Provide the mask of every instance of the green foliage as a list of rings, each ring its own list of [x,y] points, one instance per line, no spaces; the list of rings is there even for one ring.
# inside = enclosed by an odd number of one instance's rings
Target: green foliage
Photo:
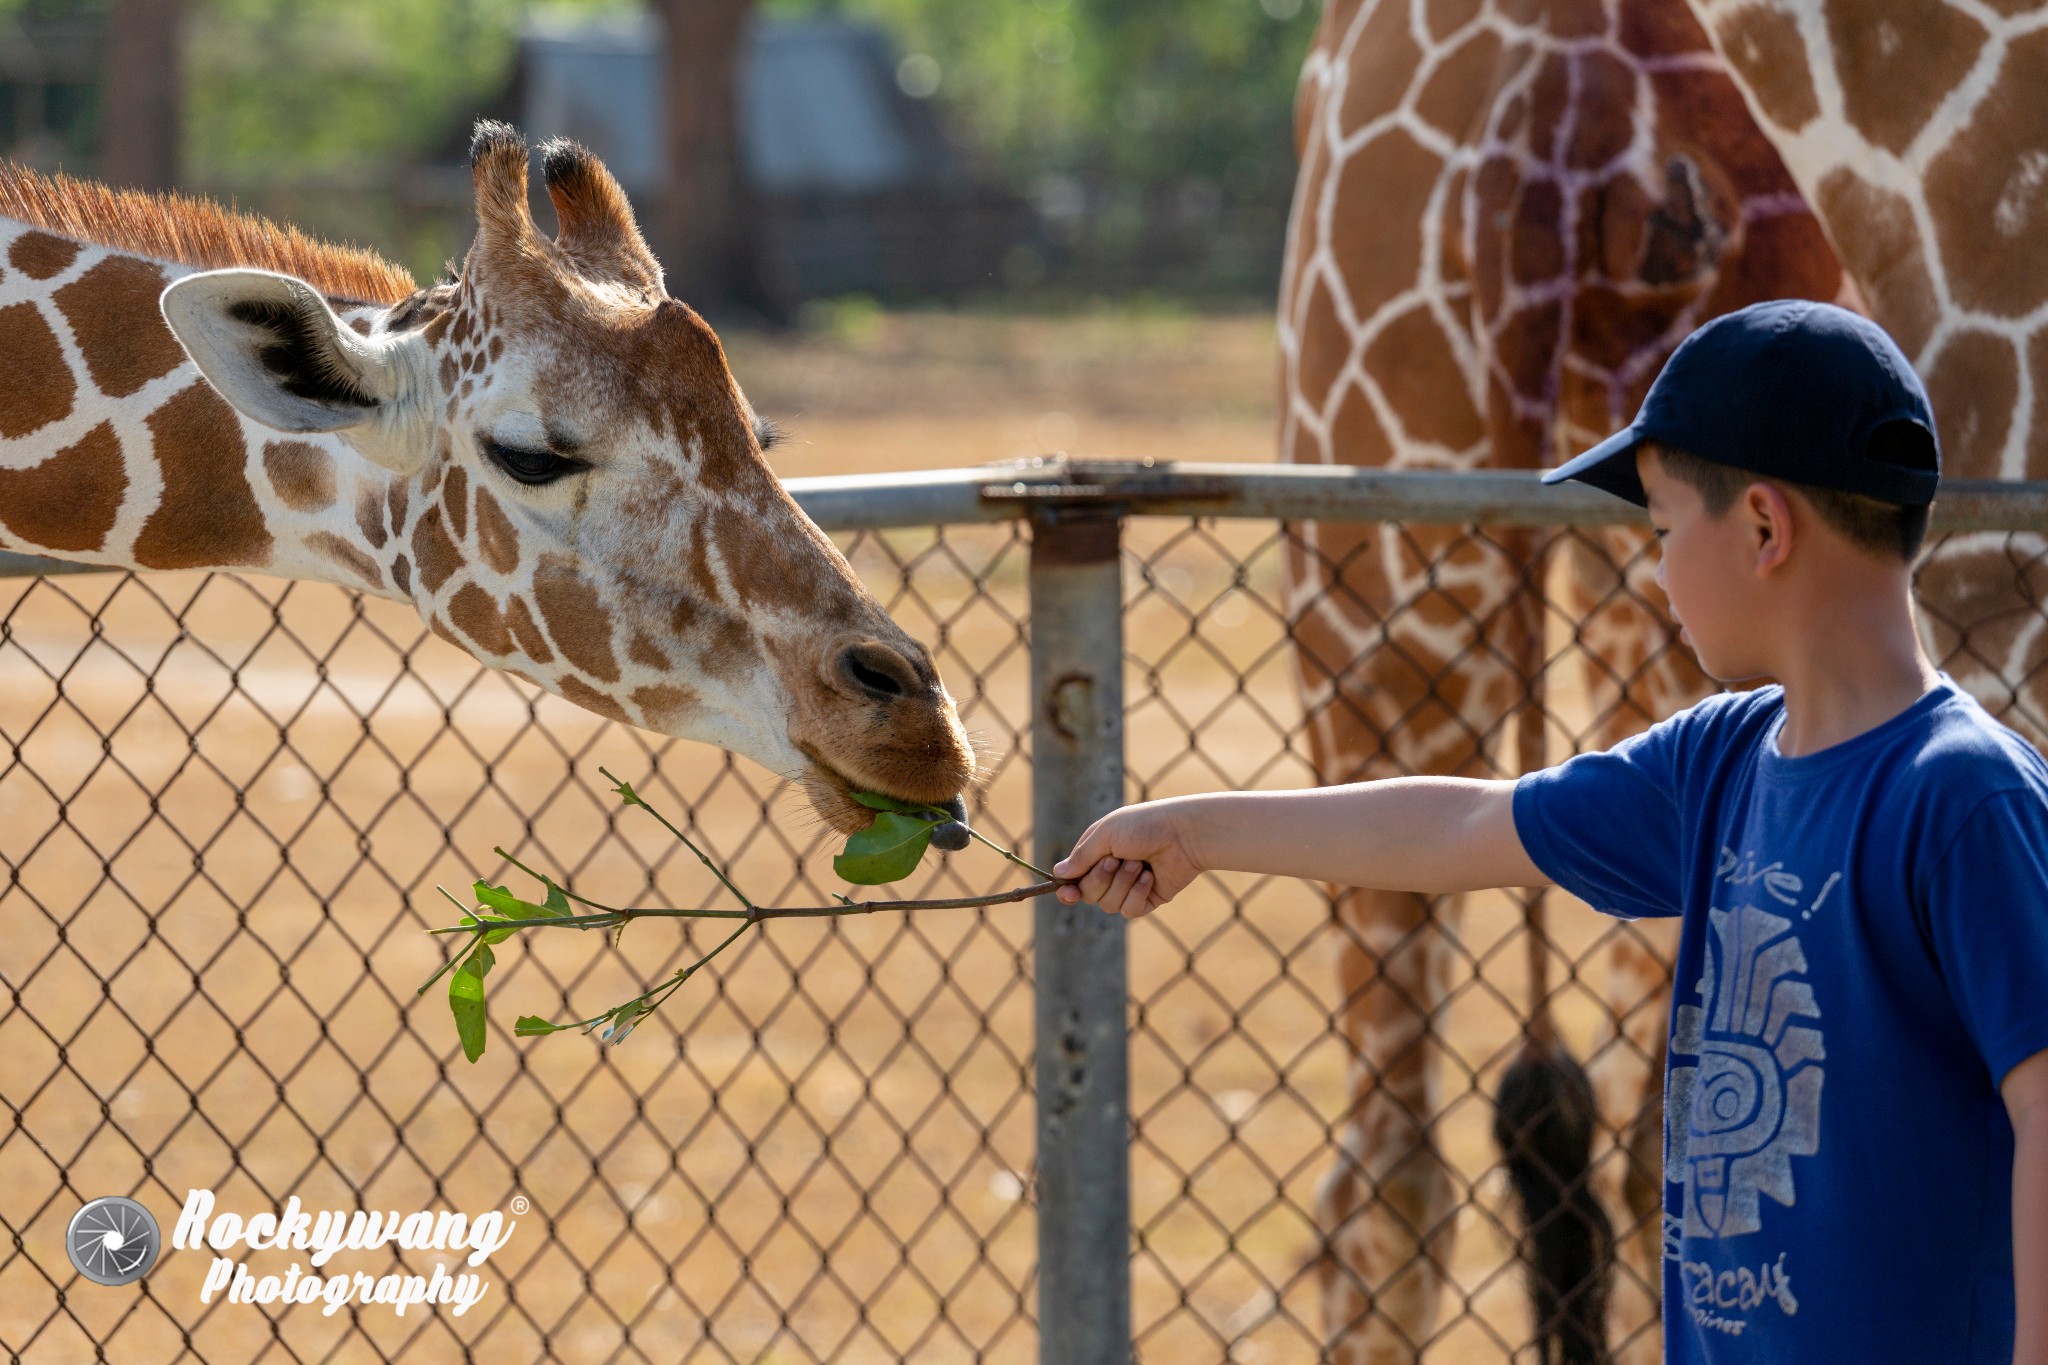
[[[468,1061],[475,1063],[484,1051],[487,1042],[486,1013],[483,979],[495,963],[495,957],[487,942],[479,942],[463,960],[450,979],[448,994],[461,1045]]]
[[[186,60],[187,120],[184,140],[187,174],[200,180],[257,183],[280,176],[316,177],[395,165],[415,159],[460,130],[482,102],[499,92],[508,74],[520,24],[532,7],[523,0],[201,0],[189,6]],[[631,0],[572,0],[552,7],[588,11],[628,9]]]
[[[529,926],[548,927],[547,921],[575,920],[574,928],[602,924],[621,928],[635,917],[718,918],[737,921],[736,927],[714,947],[655,986],[591,1018],[561,1025],[535,1015],[519,1015],[514,1024],[515,1037],[535,1037],[576,1028],[587,1034],[602,1025],[601,1043],[617,1045],[695,974],[751,930],[778,913],[809,915],[821,912],[808,908],[780,912],[753,904],[683,831],[647,803],[631,786],[600,768],[625,806],[642,808],[703,862],[747,909],[740,911],[701,909],[627,910],[601,904],[574,893],[500,848],[494,850],[513,866],[539,880],[546,890],[538,903],[514,895],[508,887],[477,880],[472,886],[474,909],[463,911],[456,926],[429,932],[463,936],[467,949],[457,952],[417,990],[420,995],[453,968],[447,994],[464,1054],[472,1064],[483,1054],[487,1039],[487,1012],[483,980],[496,962],[491,947]],[[833,866],[850,882],[870,885],[899,880],[917,867],[937,826],[951,817],[944,809],[868,793],[854,793],[854,800],[878,813],[870,827],[852,836]],[[906,910],[919,905],[956,907],[990,901],[905,901],[862,904],[838,895],[844,913],[862,913],[881,906]],[[1049,879],[1049,874],[976,834],[1006,859]],[[570,902],[576,901],[596,913],[579,916]],[[442,892],[460,911],[463,903]],[[823,913],[843,913],[837,906]]]
[[[880,885],[900,880],[915,869],[929,845],[935,822],[931,817],[888,810],[879,811],[870,827],[849,837],[844,851],[833,859],[834,872],[847,882],[858,885]]]
[[[1291,121],[1294,90],[1320,7],[1285,0],[920,0],[762,0],[768,12],[789,14],[834,9],[879,20],[893,30],[906,53],[924,53],[939,63],[937,94],[1014,181],[1025,184],[1047,173],[1095,177],[1133,187],[1204,180],[1232,200],[1285,200],[1293,175]]]

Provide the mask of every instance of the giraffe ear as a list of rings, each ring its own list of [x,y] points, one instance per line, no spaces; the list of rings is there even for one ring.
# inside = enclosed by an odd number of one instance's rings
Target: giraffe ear
[[[167,323],[207,380],[236,408],[253,420],[285,432],[342,432],[362,453],[388,467],[408,469],[424,460],[424,449],[409,458],[390,437],[403,422],[403,396],[420,390],[406,378],[419,359],[408,352],[407,339],[375,345],[346,327],[315,289],[294,277],[258,270],[230,269],[198,273],[175,281],[162,293],[161,308]]]

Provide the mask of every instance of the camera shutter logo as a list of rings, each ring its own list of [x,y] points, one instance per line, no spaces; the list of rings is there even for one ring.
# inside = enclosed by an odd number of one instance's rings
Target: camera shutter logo
[[[66,1249],[73,1266],[88,1280],[108,1287],[134,1283],[152,1267],[161,1245],[160,1229],[145,1206],[128,1197],[110,1196],[89,1201],[73,1216],[66,1231]]]

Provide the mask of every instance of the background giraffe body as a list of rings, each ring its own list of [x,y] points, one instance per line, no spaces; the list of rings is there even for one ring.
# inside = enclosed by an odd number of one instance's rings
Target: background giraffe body
[[[1577,3],[1391,0],[1330,5],[1303,75],[1297,129],[1302,158],[1281,299],[1284,458],[1350,464],[1536,467],[1556,463],[1626,422],[1674,344],[1706,318],[1764,297],[1824,297],[1867,310],[1896,337],[1929,383],[1951,477],[2048,477],[2048,442],[2039,413],[2048,359],[2048,9],[2030,0],[1587,0]],[[1529,724],[1513,762],[1494,752],[1530,677],[1540,625],[1526,576],[1541,547],[1534,537],[1497,535],[1485,546],[1446,531],[1311,526],[1291,569],[1311,738],[1325,781],[1405,771],[1492,773],[1547,762]],[[1342,899],[1344,1025],[1357,1059],[1341,1155],[1325,1187],[1325,1316],[1334,1360],[1411,1360],[1433,1329],[1454,1209],[1429,1126],[1443,1104],[1430,1054],[1446,957],[1438,925],[1419,898],[1351,894]],[[1938,658],[2023,731],[2046,713],[2048,627],[2038,606],[2039,537],[1954,536],[1923,565],[1919,589]],[[1616,931],[1609,1002],[1630,1046],[1604,1046],[1594,1066],[1603,1117],[1622,1140],[1621,1194],[1638,1220],[1635,1270],[1654,1296],[1662,1186],[1660,1097],[1672,926],[1640,923]],[[1676,645],[1641,562],[1619,600],[1612,568],[1635,557],[1633,535],[1608,534],[1605,556],[1580,556],[1578,631],[1601,668],[1591,682],[1603,742],[1691,702],[1707,685]],[[1594,1335],[1552,1346],[1570,1360],[1603,1357]],[[1629,1349],[1654,1359],[1654,1326]]]
[[[1329,6],[1305,71],[1296,120],[1302,159],[1281,298],[1284,457],[1295,461],[1448,468],[1546,466],[1628,421],[1669,351],[1706,317],[1771,296],[1854,299],[1828,241],[1693,18],[1681,5],[1382,0]],[[1318,771],[1326,782],[1421,771],[1489,776],[1545,762],[1539,713],[1522,710],[1542,664],[1542,611],[1530,580],[1545,560],[1541,533],[1310,524],[1290,565],[1300,665]],[[1435,1330],[1460,1199],[1432,1135],[1446,1100],[1436,1042],[1456,947],[1457,906],[1406,895],[1351,891],[1340,898],[1342,1019],[1355,1059],[1342,1150],[1322,1190],[1324,1326],[1335,1361],[1411,1361]],[[1613,670],[1590,681],[1608,740],[1701,696],[1708,685],[1648,605],[1661,601],[1645,563],[1617,583],[1612,565],[1639,561],[1640,532],[1570,542],[1587,646]],[[1617,1013],[1628,1041],[1604,1048],[1595,1069],[1604,1119],[1627,1136],[1627,1160],[1604,1164],[1653,1235],[1632,1254],[1653,1296],[1660,1128],[1640,1116],[1662,1063],[1665,927],[1629,928],[1616,952]],[[1598,1359],[1602,1306],[1588,1298],[1545,1326],[1546,1358]],[[1550,1044],[1546,1001],[1535,1002],[1531,1046]],[[1519,712],[1517,752],[1501,752]]]
[[[589,154],[567,143],[542,149],[561,232],[546,240],[526,216],[526,145],[502,125],[481,125],[474,155],[480,231],[459,279],[420,291],[395,267],[210,207],[7,170],[0,183],[0,544],[77,560],[145,569],[235,568],[321,580],[413,602],[435,631],[478,658],[616,721],[724,745],[801,782],[828,823],[857,830],[871,819],[851,791],[950,803],[974,774],[974,758],[928,653],[889,620],[762,460],[757,424],[704,321],[668,296],[614,180]],[[199,269],[242,260],[265,269]]]

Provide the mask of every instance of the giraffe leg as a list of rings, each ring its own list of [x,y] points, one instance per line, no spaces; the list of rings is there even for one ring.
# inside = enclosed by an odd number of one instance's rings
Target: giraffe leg
[[[1325,1245],[1318,1267],[1328,1359],[1340,1365],[1409,1365],[1435,1329],[1447,1261],[1452,1251],[1457,1203],[1452,1175],[1435,1142],[1432,1119],[1442,1108],[1432,1029],[1442,997],[1443,939],[1436,916],[1454,912],[1413,895],[1353,890],[1339,901],[1344,1035],[1352,1055],[1348,1105],[1336,1161],[1320,1186],[1316,1210]]]
[[[1602,1166],[1608,1206],[1624,1211],[1616,1238],[1621,1271],[1610,1313],[1610,1339],[1617,1344],[1617,1365],[1651,1365],[1661,1357],[1662,1082],[1669,1014],[1670,966],[1679,939],[1677,920],[1646,920],[1616,925],[1606,939],[1608,1026],[1588,1070],[1612,1149]],[[1632,528],[1573,538],[1571,594],[1587,658],[1593,741],[1605,748],[1706,695],[1713,686],[1676,640],[1641,532]]]
[[[1304,533],[1293,559],[1296,654],[1308,695],[1308,733],[1320,777],[1332,782],[1411,772],[1489,774],[1504,724],[1524,702],[1528,614],[1516,600],[1532,538],[1516,532],[1474,537],[1456,528],[1320,525]],[[1455,1180],[1435,1140],[1433,1121],[1443,1108],[1438,1054],[1452,953],[1453,907],[1412,895],[1355,891],[1339,900],[1341,1024],[1352,1059],[1348,1104],[1336,1161],[1319,1194],[1318,1215],[1326,1240],[1320,1267],[1327,1354],[1346,1365],[1408,1365],[1436,1329],[1458,1205]]]
[[[1607,998],[1615,1030],[1590,1067],[1602,1121],[1615,1140],[1614,1158],[1602,1164],[1610,1175],[1609,1203],[1625,1211],[1616,1236],[1621,1269],[1610,1315],[1610,1339],[1616,1343],[1616,1365],[1652,1365],[1660,1359],[1661,1251],[1663,1124],[1662,1084],[1669,1010],[1670,962],[1677,946],[1677,920],[1643,921],[1618,927],[1609,948]]]

